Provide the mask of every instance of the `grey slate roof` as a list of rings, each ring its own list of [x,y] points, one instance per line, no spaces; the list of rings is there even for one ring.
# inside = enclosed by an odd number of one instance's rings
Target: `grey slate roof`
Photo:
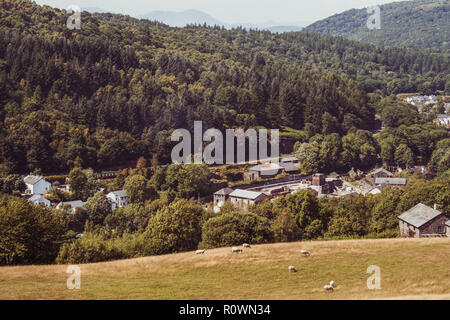
[[[31,201],[35,201],[40,199],[41,197],[42,199],[42,195],[34,194],[36,195],[34,195],[27,200]]]
[[[29,184],[33,185],[40,181],[44,177],[40,176],[29,175],[24,178],[24,182],[27,184]]]
[[[226,196],[232,193],[234,190],[230,188],[224,188],[214,193],[214,195],[222,195]]]
[[[127,194],[125,190],[118,190],[120,191],[116,191],[110,192],[113,194],[118,197],[127,197]]]
[[[382,172],[390,176],[393,176],[393,174],[387,170],[383,168],[379,168],[369,173],[369,175],[372,175]]]
[[[376,177],[375,184],[379,185],[377,184],[383,185],[381,184],[399,185],[406,185],[407,181],[407,179],[403,178],[377,178]]]
[[[72,209],[80,207],[82,207],[87,203],[80,200],[75,200],[77,201],[62,202],[57,205],[59,206],[66,205],[70,205]]]
[[[294,157],[289,157],[281,158],[281,162],[280,160],[281,163],[292,162],[297,161],[298,163],[299,159],[297,157],[293,156]]]
[[[280,163],[280,166],[283,167],[286,172],[295,172],[300,170],[297,164],[288,162],[286,163]]]
[[[242,198],[243,199],[255,200],[262,195],[263,195],[263,193],[246,190],[239,189],[235,189],[230,195],[230,197]]]
[[[443,213],[421,203],[408,210],[398,217],[401,220],[417,228],[419,228],[428,222],[443,214]]]

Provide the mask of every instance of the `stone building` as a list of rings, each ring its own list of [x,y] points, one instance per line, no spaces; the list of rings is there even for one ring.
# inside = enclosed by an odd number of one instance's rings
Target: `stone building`
[[[398,217],[399,221],[400,234],[404,237],[414,237],[416,238],[434,236],[446,236],[446,223],[449,219],[443,213],[437,210],[437,205],[434,209],[421,203],[408,210]]]
[[[236,208],[244,210],[248,209],[249,206],[257,204],[265,200],[270,198],[270,197],[263,193],[246,190],[236,189],[230,195],[229,193],[229,198],[231,202]]]

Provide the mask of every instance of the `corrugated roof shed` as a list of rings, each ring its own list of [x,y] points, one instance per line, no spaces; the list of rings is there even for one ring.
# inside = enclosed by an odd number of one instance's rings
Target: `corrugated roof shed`
[[[421,203],[408,210],[398,217],[401,220],[417,228],[419,228],[428,222],[443,214],[439,211],[432,208]]]
[[[407,179],[403,178],[376,178],[375,183],[376,185],[381,184],[400,185],[406,185],[407,181]]]
[[[245,199],[254,200],[263,195],[263,193],[246,190],[239,189],[235,189],[230,195],[230,197],[235,197]]]
[[[283,167],[286,172],[296,172],[300,170],[297,164],[288,162],[289,163],[280,163],[281,167]]]
[[[299,160],[298,158],[293,156],[294,157],[289,157],[281,158],[281,162],[280,160],[281,163],[292,162],[298,162]]]
[[[29,175],[24,178],[24,182],[27,184],[33,185],[40,181],[44,177],[40,176]]]

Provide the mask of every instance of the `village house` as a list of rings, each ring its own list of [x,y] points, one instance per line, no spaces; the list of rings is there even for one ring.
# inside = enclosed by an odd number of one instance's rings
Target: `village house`
[[[438,114],[436,118],[436,123],[441,126],[446,126],[446,127],[450,126],[450,115],[446,114]]]
[[[263,164],[257,165],[249,169],[249,172],[244,173],[244,181],[253,181],[263,179],[272,178],[279,174],[283,168],[278,164],[276,163],[265,163],[267,164]]]
[[[24,178],[24,182],[25,182],[27,188],[25,192],[27,194],[36,195],[34,194],[42,195],[48,193],[51,187],[51,183],[47,182],[42,176],[29,175]]]
[[[75,214],[77,208],[83,208],[85,205],[87,203],[80,200],[75,200],[77,201],[61,202],[57,205],[56,209],[62,209],[68,207],[70,207],[71,213],[74,214]]]
[[[387,170],[383,168],[379,168],[369,173],[366,177],[366,179],[370,184],[375,185],[376,183],[376,179],[379,178],[389,178],[393,177],[393,174]]]
[[[224,203],[228,200],[229,196],[234,190],[230,188],[224,188],[214,193],[213,196],[214,205],[217,206]]]
[[[129,198],[125,190],[120,190],[118,191],[114,191],[107,194],[107,197],[111,205],[111,209],[114,210],[117,208],[121,208],[127,206],[129,203]]]
[[[290,162],[281,162],[280,165],[285,173],[290,175],[291,174],[296,174],[300,173],[300,169],[298,164]]]
[[[34,195],[28,199],[32,203],[37,205],[42,204],[48,207],[52,206],[51,205],[51,202],[47,199],[42,196],[43,195],[36,194]]]
[[[394,186],[406,186],[407,182],[407,179],[405,178],[376,178],[375,181],[375,185],[377,186],[384,187],[389,185]]]
[[[450,220],[448,220],[445,225],[446,227],[446,231],[447,237],[450,237]]]
[[[237,189],[230,194],[229,193],[229,198],[231,202],[236,208],[244,210],[247,210],[249,206],[257,204],[265,200],[271,198],[264,193],[251,191],[247,190]]]
[[[361,177],[364,173],[364,172],[358,169],[359,170],[355,170],[353,167],[348,173],[348,175],[351,179],[355,179]]]
[[[280,159],[280,164],[287,163],[291,163],[295,164],[299,163],[299,159],[297,157],[293,156],[291,157],[285,157]]]
[[[414,237],[416,238],[434,236],[442,236],[446,235],[446,227],[445,225],[448,219],[443,213],[437,210],[437,204],[434,209],[421,203],[408,210],[398,217],[399,221],[400,234],[404,237]]]

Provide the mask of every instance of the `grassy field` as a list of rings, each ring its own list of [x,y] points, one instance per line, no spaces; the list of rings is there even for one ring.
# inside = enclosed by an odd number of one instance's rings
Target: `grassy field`
[[[66,266],[34,266],[0,267],[0,299],[206,299],[405,299],[450,299],[450,238],[440,239],[405,239],[308,242],[254,246],[240,254],[231,254],[231,248],[210,250],[203,255],[196,255],[192,252],[103,263],[81,265],[81,290],[70,290],[66,289]],[[366,270],[371,264],[381,267],[381,290],[369,290],[366,285],[367,277]],[[336,281],[337,287],[333,293],[324,293],[323,286],[332,280]],[[300,257],[299,249],[311,250],[311,257]],[[297,268],[298,273],[289,273],[288,268],[291,264]]]

